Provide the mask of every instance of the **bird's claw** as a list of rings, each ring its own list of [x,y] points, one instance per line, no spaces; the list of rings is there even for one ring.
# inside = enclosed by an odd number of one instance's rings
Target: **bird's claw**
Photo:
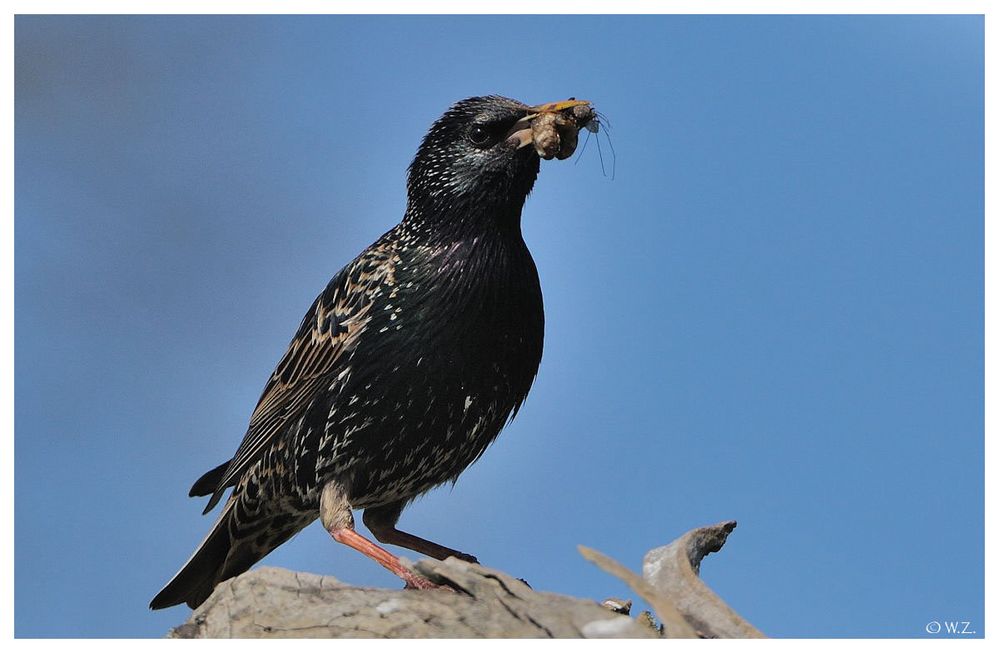
[[[444,590],[452,592],[456,592],[455,589],[447,585],[441,585],[421,576],[414,575],[406,579],[406,584],[404,589],[411,590]]]

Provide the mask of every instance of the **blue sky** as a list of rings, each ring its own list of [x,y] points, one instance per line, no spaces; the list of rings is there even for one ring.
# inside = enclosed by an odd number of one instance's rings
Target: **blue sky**
[[[15,625],[17,636],[158,637],[187,617],[186,608],[150,613],[147,602],[185,560],[211,524],[186,493],[192,481],[235,451],[260,390],[311,301],[335,272],[403,215],[405,169],[427,127],[451,102],[470,95],[498,93],[533,103],[575,97],[590,99],[609,120],[617,177],[603,177],[593,140],[578,162],[547,162],[524,212],[524,232],[540,270],[546,305],[545,357],[532,394],[515,422],[456,485],[429,493],[402,516],[401,527],[473,554],[541,589],[600,599],[629,592],[576,554],[583,543],[638,569],[643,553],[697,526],[735,518],[740,523],[723,552],[704,561],[703,576],[733,607],[772,637],[921,636],[930,620],[967,620],[983,634],[983,18],[974,16],[394,17],[20,17],[16,18]],[[264,561],[360,584],[397,588],[396,579],[312,526]]]

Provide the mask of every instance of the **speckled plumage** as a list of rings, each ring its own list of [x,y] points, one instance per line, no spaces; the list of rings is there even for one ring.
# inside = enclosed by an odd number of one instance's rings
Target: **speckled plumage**
[[[178,575],[155,598],[150,607],[158,608],[185,602],[194,607],[206,599],[218,582],[239,574],[318,517],[323,486],[335,482],[352,509],[366,508],[365,522],[394,524],[405,503],[438,485],[452,481],[484,451],[525,400],[541,360],[544,324],[541,290],[535,265],[520,233],[520,212],[540,169],[538,152],[506,142],[507,131],[527,115],[531,107],[512,100],[493,96],[460,101],[432,126],[409,170],[407,210],[402,221],[336,274],[310,308],[266,386],[235,457],[201,477],[191,490],[191,495],[212,495],[205,513],[215,506],[229,487],[234,488],[211,532]],[[482,145],[479,131],[469,135],[474,125],[488,126],[490,142]]]

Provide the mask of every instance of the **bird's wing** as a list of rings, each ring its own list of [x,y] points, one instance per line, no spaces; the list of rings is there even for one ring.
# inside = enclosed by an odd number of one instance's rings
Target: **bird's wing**
[[[302,415],[317,394],[328,388],[337,375],[347,371],[345,360],[370,320],[371,307],[383,284],[394,285],[394,265],[398,260],[394,254],[375,245],[336,275],[312,304],[287,350],[268,381],[253,413],[244,439],[217,484],[205,511],[209,512],[218,502],[227,487],[231,486],[285,430],[285,426]]]

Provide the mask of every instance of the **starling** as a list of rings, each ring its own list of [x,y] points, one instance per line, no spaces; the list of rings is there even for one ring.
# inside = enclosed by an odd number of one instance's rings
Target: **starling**
[[[453,556],[475,563],[475,558],[394,528],[403,508],[416,497],[457,477],[484,452],[522,405],[535,378],[542,354],[544,322],[542,295],[536,267],[521,234],[522,208],[539,172],[540,159],[567,158],[575,149],[578,131],[598,119],[589,102],[574,100],[531,106],[497,95],[460,100],[431,126],[408,171],[408,204],[402,220],[333,277],[310,307],[284,355],[267,382],[234,457],[206,473],[191,487],[190,496],[210,496],[205,514],[233,487],[217,521],[190,559],[149,604],[154,610],[184,603],[197,608],[220,582],[242,573],[318,517],[334,539],[370,557],[417,589],[436,586],[403,566],[397,557],[354,531],[353,509],[363,509],[363,521],[379,542],[400,546],[441,560]]]

